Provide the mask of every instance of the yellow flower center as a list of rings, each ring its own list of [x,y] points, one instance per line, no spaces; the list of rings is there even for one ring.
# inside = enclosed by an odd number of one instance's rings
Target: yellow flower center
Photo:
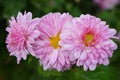
[[[60,47],[59,44],[60,38],[58,33],[55,37],[50,38],[51,46],[55,48],[55,49],[59,47]]]
[[[93,42],[94,38],[95,37],[91,34],[87,34],[83,37],[83,41],[86,46],[88,46]]]

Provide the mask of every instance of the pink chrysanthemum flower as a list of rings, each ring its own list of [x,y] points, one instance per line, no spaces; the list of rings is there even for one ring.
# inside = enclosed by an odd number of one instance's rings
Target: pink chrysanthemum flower
[[[94,70],[98,64],[108,65],[109,63],[109,59],[107,58],[112,57],[112,55],[113,51],[117,49],[117,45],[110,39],[115,37],[116,31],[115,29],[111,29],[107,26],[109,25],[104,25],[106,24],[105,22],[100,20],[100,19],[95,17],[88,14],[86,15],[81,15],[80,17],[76,18],[73,19],[71,24],[66,25],[65,29],[63,29],[63,31],[60,37],[62,37],[63,41],[61,42],[60,43],[64,49],[71,51],[70,56],[70,60],[72,61],[76,61],[76,65],[79,66],[83,66],[83,67],[85,71],[89,69],[88,68],[91,70]]]
[[[120,0],[94,0],[95,3],[99,5],[102,9],[111,9],[112,8],[120,2]]]
[[[35,43],[34,46],[34,50],[36,54],[36,57],[40,59],[40,64],[43,65],[44,70],[50,69],[48,70],[55,69],[58,71],[62,71],[70,68],[71,64],[70,65],[70,61],[68,57],[68,52],[65,51],[59,43],[61,41],[61,37],[60,36],[62,31],[62,27],[63,28],[65,24],[71,20],[72,20],[72,16],[71,16],[67,13],[62,14],[58,13],[50,13],[42,17],[37,28],[41,33],[41,35],[37,38]]]
[[[32,19],[32,15],[31,12],[25,13],[23,16],[22,13],[19,12],[16,19],[13,17],[12,16],[10,22],[9,20],[10,26],[6,28],[7,32],[9,33],[6,39],[7,47],[10,53],[10,55],[13,55],[17,57],[17,63],[19,64],[20,61],[23,57],[24,61],[29,53],[33,55],[35,55],[34,52],[32,48],[32,44],[34,43],[36,37],[37,38],[39,36],[40,32],[35,29],[35,27],[39,21],[39,19],[38,18]]]

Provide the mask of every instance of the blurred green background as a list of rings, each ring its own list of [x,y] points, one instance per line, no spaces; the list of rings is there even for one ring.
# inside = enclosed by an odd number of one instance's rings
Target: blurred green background
[[[112,58],[110,60],[110,65],[106,66],[101,65],[97,67],[95,71],[89,71],[85,72],[82,67],[78,68],[80,67],[73,66],[70,70],[62,72],[58,72],[54,70],[50,71],[44,71],[42,67],[39,64],[38,60],[33,57],[29,55],[26,61],[22,60],[19,65],[16,62],[16,58],[12,56],[9,56],[9,52],[7,51],[5,41],[7,34],[7,33],[5,30],[5,28],[9,25],[8,20],[9,20],[11,16],[16,16],[19,11],[23,12],[26,11],[28,12],[29,11],[33,13],[33,17],[41,17],[46,14],[50,12],[61,12],[59,13],[67,12],[71,14],[73,16],[80,16],[80,14],[90,14],[100,18],[105,21],[112,27],[120,31],[120,4],[110,10],[101,10],[97,5],[93,3],[93,0],[0,0],[0,80],[67,80],[65,79],[70,80],[120,80],[120,43],[116,42],[117,43],[119,47],[118,48],[114,53]]]

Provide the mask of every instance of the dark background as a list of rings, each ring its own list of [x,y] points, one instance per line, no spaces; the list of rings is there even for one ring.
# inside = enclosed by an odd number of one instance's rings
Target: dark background
[[[73,16],[80,16],[80,14],[90,14],[100,18],[105,21],[112,27],[120,31],[120,6],[119,4],[115,7],[110,10],[101,10],[94,2],[93,4],[93,0],[0,0],[0,80],[67,80],[65,79],[70,80],[120,80],[120,43],[116,41],[115,41],[118,45],[119,46],[117,50],[114,53],[112,58],[110,58],[110,63],[108,66],[98,65],[95,71],[89,71],[89,70],[85,72],[82,67],[78,68],[80,67],[73,66],[70,70],[62,72],[58,72],[54,70],[50,71],[44,71],[42,67],[41,65],[40,67],[38,60],[33,57],[30,54],[27,59],[26,61],[22,60],[19,65],[18,63],[17,65],[16,58],[12,56],[9,56],[9,52],[7,51],[5,42],[7,34],[7,33],[5,30],[5,28],[9,25],[8,20],[10,20],[11,15],[12,16],[16,16],[19,11],[23,12],[25,11],[29,12],[29,11],[33,13],[33,17],[41,17],[46,14],[50,12],[61,12],[59,13],[67,12],[71,14]]]

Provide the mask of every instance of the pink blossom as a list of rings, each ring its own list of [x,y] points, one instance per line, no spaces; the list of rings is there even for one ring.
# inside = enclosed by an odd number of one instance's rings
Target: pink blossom
[[[62,71],[70,68],[71,64],[70,65],[70,61],[68,57],[69,55],[67,51],[65,51],[59,43],[61,41],[61,37],[60,37],[62,30],[66,23],[67,24],[71,19],[72,21],[72,16],[71,16],[67,13],[59,14],[61,13],[50,13],[42,17],[37,28],[41,33],[41,34],[36,40],[34,46],[34,50],[36,54],[36,57],[40,59],[40,64],[43,65],[44,70],[50,69],[48,70],[55,69],[58,71]]]
[[[99,5],[102,9],[111,9],[112,8],[119,3],[120,0],[94,0],[95,3]]]
[[[94,70],[98,64],[108,65],[109,63],[109,57],[112,57],[113,51],[117,49],[117,45],[110,39],[113,38],[114,38],[116,33],[116,30],[114,29],[109,28],[109,27],[105,22],[100,20],[100,19],[95,17],[88,14],[86,15],[82,15],[79,17],[78,18],[74,18],[70,24],[66,25],[66,28],[65,26],[61,35],[60,34],[61,39],[60,46],[61,44],[63,48],[69,51],[71,51],[70,56],[71,57],[69,57],[71,61],[76,61],[76,65],[79,66],[83,66],[84,70],[87,71],[89,67],[90,70]]]
[[[31,12],[25,13],[24,12],[24,16],[21,12],[19,12],[16,18],[16,19],[13,17],[10,18],[12,19],[8,22],[10,23],[9,27],[6,28],[6,31],[9,33],[6,39],[7,47],[9,51],[11,56],[12,56],[12,55],[17,57],[17,61],[18,65],[20,61],[23,57],[24,60],[26,60],[28,54],[30,54],[35,55],[33,50],[32,47],[33,43],[35,42],[35,38],[37,38],[39,36],[40,32],[35,29],[35,27],[39,21],[39,19],[38,18],[32,19],[32,15]]]

